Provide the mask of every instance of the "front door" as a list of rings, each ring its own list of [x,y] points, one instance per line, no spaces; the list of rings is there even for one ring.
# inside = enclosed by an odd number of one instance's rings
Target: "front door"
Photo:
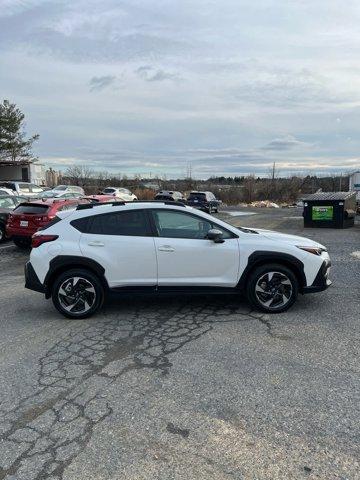
[[[157,234],[154,239],[158,264],[158,286],[208,286],[233,287],[237,285],[239,266],[239,248],[238,239],[231,233],[202,217],[178,210],[164,209],[153,209],[152,214]],[[218,228],[223,231],[224,243],[216,243],[206,238],[207,232],[212,228]]]

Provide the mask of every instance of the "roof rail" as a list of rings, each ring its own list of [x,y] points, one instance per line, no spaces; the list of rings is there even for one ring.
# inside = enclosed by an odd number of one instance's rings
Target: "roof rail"
[[[94,207],[102,206],[106,205],[110,206],[123,206],[127,204],[148,203],[157,203],[162,204],[182,207],[186,208],[186,205],[182,202],[174,201],[152,200],[148,200],[140,201],[142,200],[138,201],[134,201],[136,202],[131,201],[127,202],[123,201],[109,202],[101,202],[85,204],[79,204],[76,209],[77,210],[82,210],[91,209]]]

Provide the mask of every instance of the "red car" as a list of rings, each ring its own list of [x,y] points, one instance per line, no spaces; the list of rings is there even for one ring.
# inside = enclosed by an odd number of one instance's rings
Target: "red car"
[[[12,237],[13,242],[20,248],[29,248],[31,245],[31,237],[36,231],[45,226],[56,217],[57,212],[76,208],[76,206],[82,203],[89,203],[88,199],[63,199],[52,198],[48,199],[29,201],[21,204],[12,211],[9,216],[6,227],[6,232],[8,237]]]

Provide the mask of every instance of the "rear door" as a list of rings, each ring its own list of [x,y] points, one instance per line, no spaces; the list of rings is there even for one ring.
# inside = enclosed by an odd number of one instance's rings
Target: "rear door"
[[[151,235],[149,220],[144,210],[129,210],[125,211],[95,215],[84,219],[75,220],[72,224],[81,231],[80,247],[83,255],[96,261],[105,268],[105,275],[111,288],[130,286],[155,286],[157,282],[157,265],[154,241]]]
[[[232,287],[237,285],[239,270],[239,248],[238,239],[233,233],[202,217],[178,210],[164,209],[153,209],[152,213],[155,230],[158,236],[154,238],[158,263],[158,286],[209,286]],[[208,231],[213,228],[217,228],[223,231],[224,243],[216,243],[206,238]]]

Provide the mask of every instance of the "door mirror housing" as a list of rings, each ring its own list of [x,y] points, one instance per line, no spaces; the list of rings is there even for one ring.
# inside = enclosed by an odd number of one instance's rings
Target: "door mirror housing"
[[[207,238],[210,240],[214,241],[214,243],[223,243],[224,241],[223,237],[223,233],[221,230],[217,229],[210,229],[207,234]]]

